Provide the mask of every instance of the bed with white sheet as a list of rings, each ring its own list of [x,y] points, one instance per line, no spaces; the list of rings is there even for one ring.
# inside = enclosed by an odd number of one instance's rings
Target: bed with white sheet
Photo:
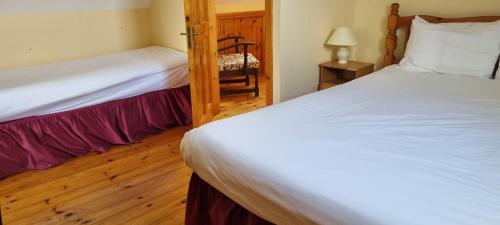
[[[142,137],[178,126],[191,124],[191,110],[188,61],[186,53],[162,47],[148,47],[139,49],[95,57],[23,68],[0,69],[0,178],[33,169],[44,169],[59,165],[68,159],[95,151],[104,152],[112,145],[136,143]]]
[[[33,66],[24,68],[0,69],[0,104],[2,108],[0,112],[0,122],[4,122],[27,117],[44,115],[72,110],[120,99],[136,96],[150,92],[181,87],[189,84],[188,66],[186,53],[162,47],[148,47],[129,51],[65,62]]]
[[[309,95],[247,114],[212,123],[188,133],[182,143],[182,151],[187,164],[205,181],[244,207],[273,223],[282,224],[440,224],[499,224],[500,217],[500,81],[478,79],[460,76],[413,72],[406,72],[394,66],[338,87]]]
[[[384,69],[348,83],[246,114],[211,123],[188,132],[182,141],[181,150],[187,165],[194,171],[188,196],[186,224],[193,225],[203,221],[212,221],[205,224],[288,224],[387,225],[413,224],[418,225],[500,225],[500,82],[493,77],[500,52],[500,20],[500,16],[447,19],[429,16],[417,17],[399,17],[399,4],[393,4],[389,22]],[[397,65],[395,53],[398,26],[410,27],[414,23],[403,60]],[[477,23],[453,23],[449,22],[481,22]]]

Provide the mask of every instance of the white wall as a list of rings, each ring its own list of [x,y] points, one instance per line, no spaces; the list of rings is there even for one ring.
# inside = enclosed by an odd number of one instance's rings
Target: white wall
[[[278,99],[282,101],[316,91],[319,79],[318,64],[332,59],[333,48],[324,45],[333,29],[340,26],[351,25],[351,16],[354,8],[353,1],[345,0],[279,0],[275,11],[278,15],[279,22],[279,29],[274,44],[279,41],[279,46],[275,46],[275,53],[280,55],[274,65],[276,69],[275,73],[278,78],[280,86],[275,86],[275,91],[280,91]]]
[[[87,11],[130,9],[149,8],[150,6],[151,0],[0,0],[0,15],[6,15],[34,13],[43,13],[64,12]]]

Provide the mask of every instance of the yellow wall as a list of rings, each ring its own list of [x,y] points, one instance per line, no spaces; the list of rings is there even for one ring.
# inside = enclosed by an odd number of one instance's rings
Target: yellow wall
[[[258,11],[265,10],[265,0],[216,0],[216,9],[217,13],[226,13],[237,12],[254,11]]]
[[[348,26],[353,27],[359,43],[354,55],[358,60],[381,63],[383,56],[385,31],[390,4],[396,0],[272,0],[274,5],[273,9],[274,19],[273,43],[274,61],[274,100],[277,102],[293,98],[316,90],[318,82],[318,64],[335,58],[335,49],[324,44],[334,28],[341,26]],[[500,0],[481,0],[472,2],[467,0],[398,0],[402,5],[401,9],[402,15],[421,13],[445,16],[467,16],[491,14],[500,15]],[[153,0],[151,12],[152,16],[154,43],[178,49],[185,50],[186,46],[185,38],[177,34],[184,31],[184,21],[182,7],[183,0]],[[251,11],[256,9],[249,6],[240,7],[224,5],[239,2],[248,2],[252,0],[217,0],[218,13],[241,11]],[[261,11],[264,7],[264,0],[259,5]]]
[[[154,44],[186,51],[186,38],[178,34],[185,30],[183,6],[183,0],[153,0],[151,9],[123,10],[65,13],[43,13],[0,16],[0,68],[36,64],[104,54],[116,51],[142,47]],[[354,56],[358,60],[381,64],[384,50],[384,41],[387,17],[390,5],[395,0],[273,0],[274,8],[274,76],[275,101],[285,100],[314,91],[318,82],[318,64],[333,58],[334,49],[324,44],[333,29],[340,26],[352,26],[359,41]],[[460,16],[472,16],[489,14],[500,15],[500,0],[482,0],[471,3],[470,0],[428,0],[424,1],[400,0],[402,15],[418,14],[430,14],[449,17]],[[249,11],[253,8],[244,7],[245,11]]]
[[[153,44],[156,45],[164,46],[183,51],[187,51],[186,37],[178,34],[185,32],[184,7],[184,0],[153,0],[151,6],[152,39]],[[217,0],[217,13],[264,10],[265,8],[265,0]]]
[[[275,0],[275,8],[273,12],[276,20],[274,25],[280,28],[275,30],[274,53],[279,55],[274,64],[275,72],[275,83],[279,82],[280,86],[275,86],[274,89],[280,92],[279,96],[274,95],[281,100],[287,100],[298,96],[316,91],[319,80],[318,75],[318,64],[332,59],[333,48],[325,45],[327,39],[334,28],[347,25],[351,22],[351,18],[353,7],[353,1],[349,0],[310,0],[306,1],[302,0]]]
[[[384,51],[384,43],[386,32],[387,17],[391,4],[395,0],[355,0],[354,7],[354,16],[352,19],[353,26],[358,40],[358,44],[355,54],[356,59],[371,62],[375,62],[380,67],[382,63]],[[476,0],[478,1],[464,0],[398,0],[401,5],[400,12],[401,16],[408,15],[423,14],[434,15],[444,17],[457,17],[487,15],[500,15],[500,0]]]
[[[149,9],[139,9],[135,10],[122,10],[87,12],[23,14],[0,16],[1,39],[0,44],[0,68],[24,66],[98,55],[123,50],[144,47],[151,44],[151,37],[150,14]]]
[[[156,45],[164,46],[183,51],[187,51],[186,37],[179,34],[185,31],[184,6],[184,0],[153,0],[151,7],[151,15],[153,40],[153,44]]]

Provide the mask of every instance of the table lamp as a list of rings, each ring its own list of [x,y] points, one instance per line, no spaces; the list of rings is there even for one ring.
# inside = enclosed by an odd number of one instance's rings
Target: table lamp
[[[356,39],[351,29],[347,27],[340,27],[335,30],[335,31],[331,36],[329,39],[327,43],[328,45],[339,46],[339,49],[337,54],[338,58],[338,63],[342,64],[346,64],[348,61],[350,53],[348,47],[357,45]]]

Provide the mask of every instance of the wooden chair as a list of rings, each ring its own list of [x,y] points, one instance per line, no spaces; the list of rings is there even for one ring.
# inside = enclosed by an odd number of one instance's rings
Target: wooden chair
[[[257,98],[259,95],[259,91],[258,80],[260,63],[258,59],[247,51],[249,46],[255,45],[255,42],[240,42],[240,40],[245,38],[241,36],[232,36],[217,40],[221,43],[229,41],[234,41],[234,43],[218,49],[219,53],[223,53],[235,49],[234,53],[226,54],[219,54],[218,58],[219,74],[219,80],[220,84],[237,83],[245,83],[247,87],[239,89],[229,89],[221,88],[221,95],[237,94],[244,93],[254,93]],[[255,75],[255,80],[254,87],[250,89],[250,75]],[[240,53],[240,47],[243,47],[243,53]]]

